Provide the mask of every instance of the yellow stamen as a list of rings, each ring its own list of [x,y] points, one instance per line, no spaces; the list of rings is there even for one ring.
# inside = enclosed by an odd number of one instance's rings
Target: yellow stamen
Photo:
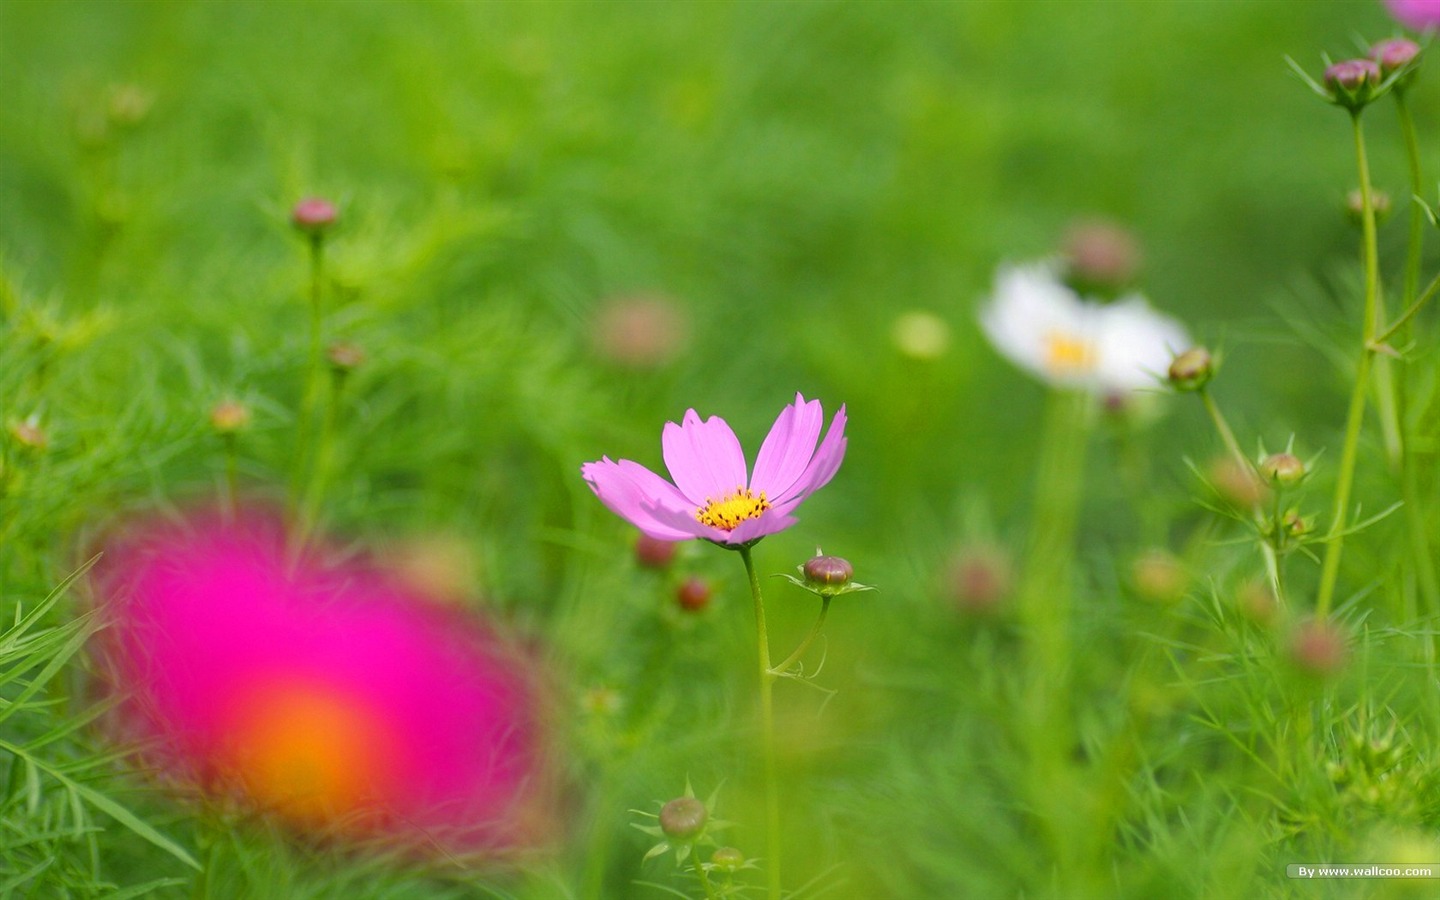
[[[770,505],[763,491],[757,498],[748,488],[741,487],[717,501],[707,497],[707,502],[704,507],[697,509],[696,517],[699,522],[727,531],[733,530],[743,521],[759,517]]]
[[[1057,332],[1049,332],[1045,337],[1045,368],[1051,373],[1057,375],[1076,374],[1091,371],[1096,362],[1094,345],[1088,340]]]

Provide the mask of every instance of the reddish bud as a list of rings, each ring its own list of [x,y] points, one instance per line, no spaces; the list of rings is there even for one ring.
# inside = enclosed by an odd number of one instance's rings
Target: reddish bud
[[[1117,223],[1103,219],[1083,219],[1075,222],[1068,228],[1062,242],[1062,253],[1068,265],[1068,277],[1080,288],[1113,293],[1123,288],[1134,279],[1140,266],[1141,254],[1138,243],[1132,232]]]
[[[693,842],[703,834],[708,818],[708,813],[703,803],[694,797],[680,797],[666,803],[659,814],[659,824],[666,837],[685,844]]]
[[[814,586],[827,587],[837,587],[847,585],[853,577],[853,567],[847,560],[834,556],[816,556],[803,563],[802,570],[805,580]]]
[[[1001,610],[1010,599],[1013,587],[1012,567],[1008,556],[1002,549],[988,545],[975,545],[961,550],[951,562],[948,572],[949,591],[956,608],[963,613],[982,616],[995,614]]]
[[[303,232],[315,235],[321,234],[334,224],[338,214],[335,205],[326,199],[315,197],[309,197],[297,202],[292,211],[292,222],[296,228]]]
[[[1272,483],[1289,486],[1296,483],[1306,475],[1306,469],[1304,463],[1297,457],[1289,453],[1276,453],[1268,456],[1260,463],[1258,470],[1261,476]]]
[[[211,409],[209,419],[212,427],[218,434],[233,434],[246,428],[251,420],[251,412],[248,406],[237,401],[227,400],[221,402]]]
[[[1317,677],[1331,676],[1342,670],[1348,659],[1348,648],[1346,636],[1342,629],[1332,623],[1310,619],[1300,623],[1291,635],[1288,648],[1291,661],[1303,673]]]
[[[1379,66],[1382,73],[1386,75],[1411,63],[1419,56],[1421,49],[1417,43],[1405,38],[1394,38],[1380,41],[1373,45],[1369,55]]]
[[[636,296],[619,298],[606,302],[598,312],[595,319],[592,343],[598,355],[621,367],[640,370],[660,368],[674,360],[686,347],[688,327],[685,317],[670,299],[660,296]]]
[[[678,542],[660,540],[641,533],[635,543],[635,556],[638,563],[643,567],[655,569],[662,569],[666,567],[675,559],[678,549]]]
[[[676,598],[681,608],[688,612],[700,612],[708,606],[713,592],[709,584],[701,578],[695,576],[691,576],[686,578],[676,590]]]
[[[362,365],[366,360],[366,355],[362,348],[354,344],[345,342],[340,342],[331,345],[326,352],[327,358],[333,370],[339,374],[347,374]]]

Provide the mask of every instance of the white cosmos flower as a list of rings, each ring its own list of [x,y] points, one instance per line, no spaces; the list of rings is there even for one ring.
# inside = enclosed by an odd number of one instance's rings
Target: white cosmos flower
[[[979,314],[980,325],[993,345],[1004,357],[1053,386],[1085,389],[1102,395],[1123,394],[1157,385],[1175,355],[1191,345],[1183,325],[1151,309],[1143,297],[1131,293],[1108,305],[1084,300],[1061,281],[1050,264],[1043,262],[1000,268],[993,296]]]

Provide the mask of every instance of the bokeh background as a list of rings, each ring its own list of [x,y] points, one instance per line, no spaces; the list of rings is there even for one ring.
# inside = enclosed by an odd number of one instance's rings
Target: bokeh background
[[[256,420],[241,444],[242,475],[260,494],[285,483],[306,343],[306,257],[287,220],[294,200],[314,193],[339,200],[342,220],[329,249],[330,333],[365,348],[325,515],[334,531],[380,546],[442,541],[475,603],[542,647],[561,689],[574,823],[543,886],[497,873],[495,896],[640,896],[642,842],[625,810],[724,782],[721,811],[759,846],[750,714],[750,614],[738,561],[710,547],[688,547],[681,564],[715,583],[716,600],[701,618],[658,614],[671,588],[632,562],[633,533],[589,495],[578,465],[605,454],[659,466],[659,428],[689,408],[726,417],[750,449],[796,391],[849,409],[849,454],[836,480],[801,509],[801,524],[756,548],[762,572],[789,571],[818,547],[846,556],[881,593],[845,598],[831,614],[825,682],[834,699],[782,683],[788,832],[797,880],[847,860],[835,896],[978,896],[1026,885],[1023,833],[1012,832],[1004,768],[983,751],[999,717],[974,648],[994,639],[956,618],[942,571],[957,545],[981,537],[1021,546],[1044,391],[989,350],[974,321],[999,263],[1050,255],[1073,220],[1100,215],[1132,228],[1145,254],[1140,284],[1154,304],[1226,354],[1220,395],[1240,431],[1278,448],[1296,431],[1307,454],[1337,443],[1343,383],[1321,349],[1348,285],[1357,236],[1342,207],[1356,176],[1347,125],[1286,67],[1287,54],[1311,71],[1396,28],[1371,0],[757,3],[0,2],[0,261],[8,352],[0,367],[4,418],[42,413],[51,437],[43,469],[9,495],[10,541],[0,552],[11,591],[43,595],[73,563],[77,538],[122,510],[212,490],[223,464],[207,415],[226,396],[250,403]],[[1218,450],[1198,407],[1161,397],[1139,439],[1162,518],[1184,524],[1198,487],[1186,464]],[[1087,500],[1084,556],[1104,562],[1139,539],[1134,498],[1112,474],[1120,446],[1100,441]],[[602,325],[617,299],[662,297],[682,326],[664,357],[637,367],[608,352]],[[1207,839],[1136,851],[1122,880],[1140,897],[1193,856],[1247,843],[1217,817],[1193,825]],[[315,867],[278,839],[258,870],[286,871],[292,895],[326,895],[350,862]],[[1404,170],[1389,110],[1371,117],[1376,184],[1403,198]],[[892,339],[898,316],[929,312],[945,330],[942,351],[917,358]],[[370,891],[463,896],[475,883],[392,873],[364,882]],[[801,593],[769,582],[776,634],[798,636],[813,612]],[[118,883],[161,865],[143,843],[116,841],[104,863]],[[616,691],[626,712],[598,726],[583,699],[597,688]],[[181,835],[185,820],[151,796],[134,801]],[[1415,109],[1434,111],[1438,93],[1432,77],[1415,87]],[[1399,215],[1381,233],[1388,249],[1404,240]]]

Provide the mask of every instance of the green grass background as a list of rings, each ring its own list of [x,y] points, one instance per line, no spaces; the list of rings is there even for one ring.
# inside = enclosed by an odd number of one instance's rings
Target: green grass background
[[[1021,545],[1044,392],[988,349],[973,320],[999,262],[1047,255],[1073,217],[1100,214],[1130,224],[1145,247],[1144,288],[1155,304],[1227,354],[1218,393],[1244,434],[1277,447],[1295,432],[1306,455],[1337,445],[1345,380],[1304,337],[1358,301],[1343,289],[1356,238],[1339,209],[1356,175],[1344,115],[1316,100],[1284,64],[1288,54],[1310,70],[1394,29],[1377,2],[853,2],[720,3],[42,2],[0,1],[0,256],[5,292],[0,418],[42,413],[52,444],[42,459],[10,455],[4,544],[5,610],[45,595],[74,564],[77,543],[117,512],[213,489],[222,461],[205,416],[226,395],[250,401],[257,421],[240,446],[247,482],[284,485],[306,348],[305,257],[286,220],[293,201],[311,193],[340,199],[343,219],[332,244],[329,332],[366,348],[325,517],[341,533],[384,543],[440,531],[474,547],[486,604],[545,647],[568,701],[589,685],[617,686],[629,704],[621,722],[595,726],[569,704],[563,711],[574,811],[567,847],[537,875],[381,871],[355,884],[356,859],[300,848],[259,828],[227,840],[221,896],[417,895],[638,896],[643,838],[625,828],[626,809],[724,781],[721,811],[760,852],[751,727],[749,611],[738,561],[700,546],[684,565],[719,581],[717,607],[695,622],[655,617],[668,588],[632,566],[629,530],[590,496],[577,467],[604,454],[659,466],[659,428],[691,407],[727,418],[752,450],[795,390],[850,411],[850,451],[837,479],[802,508],[800,525],[756,548],[762,572],[787,571],[819,546],[848,557],[883,592],[842,599],[830,620],[826,682],[841,694],[818,716],[819,695],[780,684],[794,883],[844,860],[832,897],[1031,896],[1057,889],[1030,849],[1001,740],[1004,637],[957,622],[938,583],[940,563],[977,526]],[[1157,820],[1116,830],[1117,861],[1089,872],[1094,896],[1224,895],[1225,889],[1285,891],[1270,850],[1281,837],[1232,814],[1240,788],[1189,784],[1139,801]],[[671,294],[693,322],[693,339],[675,364],[642,378],[595,358],[590,335],[602,299],[643,289]],[[35,877],[61,897],[187,873],[171,858],[124,836],[104,839],[90,862],[78,837],[44,844],[67,861]],[[1157,503],[1171,522],[1193,521],[1195,484],[1182,458],[1208,459],[1218,448],[1197,407],[1170,401],[1162,425],[1143,436]],[[1083,553],[1101,572],[1142,538],[1107,444],[1094,457]],[[952,326],[950,351],[927,363],[903,357],[887,337],[896,315],[930,310]],[[1406,189],[1392,114],[1372,115],[1376,181],[1399,199]],[[146,120],[127,130],[104,119],[107,89],[138,84],[155,98]],[[799,636],[811,611],[795,590],[769,586],[780,644]],[[135,794],[150,820],[193,849],[193,825],[161,801]],[[1434,172],[1436,80],[1427,72],[1414,93]],[[1180,763],[1234,775],[1246,767],[1212,744]],[[1104,632],[1126,620],[1100,575]],[[35,819],[11,800],[6,827],[23,836]],[[1404,217],[1394,217],[1381,243],[1400,246]],[[1094,681],[1118,677],[1097,647]]]

